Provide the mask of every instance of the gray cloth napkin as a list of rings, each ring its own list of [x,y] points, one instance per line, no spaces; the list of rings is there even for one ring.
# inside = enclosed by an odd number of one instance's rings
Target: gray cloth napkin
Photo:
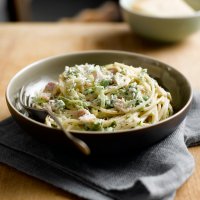
[[[145,200],[158,200],[156,199],[171,200],[174,198],[176,190],[184,183],[192,173],[194,168],[194,159],[188,151],[187,147],[194,146],[200,144],[200,92],[195,92],[191,109],[186,118],[176,131],[160,142],[137,154],[133,154],[126,157],[104,158],[100,157],[96,158],[87,158],[80,156],[74,156],[65,152],[61,152],[46,145],[33,138],[23,131],[15,122],[12,117],[0,122],[0,162],[4,163],[32,176],[51,184],[55,186],[85,199],[94,200],[130,200],[134,199]]]

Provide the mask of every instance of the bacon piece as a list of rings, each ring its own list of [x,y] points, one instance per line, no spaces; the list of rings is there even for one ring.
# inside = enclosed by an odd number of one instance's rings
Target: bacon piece
[[[49,82],[45,87],[43,92],[46,93],[52,93],[50,94],[55,95],[58,91],[59,89],[57,84],[53,82]]]

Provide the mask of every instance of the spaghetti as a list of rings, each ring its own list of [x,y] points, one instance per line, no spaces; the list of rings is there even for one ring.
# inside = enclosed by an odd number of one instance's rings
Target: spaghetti
[[[173,109],[171,105],[171,96],[169,92],[165,91],[162,87],[158,85],[157,81],[149,76],[146,69],[139,67],[135,67],[115,62],[115,63],[102,66],[91,64],[76,65],[72,67],[66,66],[64,71],[61,75],[60,73],[58,82],[49,82],[42,91],[39,92],[33,99],[33,105],[37,108],[41,108],[48,104],[66,129],[94,131],[111,131],[129,129],[147,126],[165,119],[173,114]],[[57,126],[53,119],[47,116],[45,122],[49,127],[57,127]]]

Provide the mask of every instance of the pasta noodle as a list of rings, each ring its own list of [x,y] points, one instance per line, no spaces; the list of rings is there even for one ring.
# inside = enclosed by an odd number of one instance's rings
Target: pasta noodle
[[[111,131],[129,129],[147,126],[165,119],[173,114],[173,109],[171,105],[171,96],[169,92],[165,91],[162,87],[158,85],[157,81],[149,76],[146,69],[130,66],[120,63],[115,62],[115,63],[102,66],[91,64],[76,65],[72,67],[66,66],[64,72],[59,75],[58,82],[49,82],[42,91],[39,92],[33,99],[33,105],[37,108],[41,108],[48,104],[49,104],[52,110],[66,129],[97,131]],[[51,127],[57,127],[55,121],[48,116],[47,115],[45,123]]]

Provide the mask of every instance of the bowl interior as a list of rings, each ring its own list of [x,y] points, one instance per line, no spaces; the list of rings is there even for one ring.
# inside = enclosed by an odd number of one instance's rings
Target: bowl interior
[[[138,15],[154,18],[159,18],[158,16],[145,15],[142,13],[134,11],[134,9],[132,9],[133,5],[136,0],[120,0],[120,3],[121,7],[129,11],[130,12],[135,14]],[[196,11],[194,14],[195,15],[180,17],[169,17],[173,19],[178,18],[188,18],[195,17],[200,15],[200,1],[196,0],[184,0],[186,3]],[[163,17],[162,17],[161,18],[165,18]]]
[[[84,64],[86,63],[103,65],[115,62],[119,62],[136,67],[140,67],[147,68],[149,74],[158,81],[161,86],[170,92],[173,100],[172,103],[175,112],[179,111],[186,105],[190,98],[191,94],[191,89],[190,85],[185,77],[179,72],[173,68],[163,63],[151,58],[136,54],[128,53],[124,52],[110,51],[99,51],[95,52],[88,52],[84,53],[68,54],[50,58],[45,59],[34,63],[28,66],[19,72],[13,77],[8,86],[6,94],[8,102],[13,109],[20,114],[15,107],[15,98],[20,88],[24,85],[28,85],[29,93],[33,95],[41,88],[50,80],[57,80],[59,74],[63,72],[66,65],[71,66],[78,64]]]
[[[194,10],[199,11],[200,11],[200,1],[198,0],[184,0],[187,4],[191,6]]]

